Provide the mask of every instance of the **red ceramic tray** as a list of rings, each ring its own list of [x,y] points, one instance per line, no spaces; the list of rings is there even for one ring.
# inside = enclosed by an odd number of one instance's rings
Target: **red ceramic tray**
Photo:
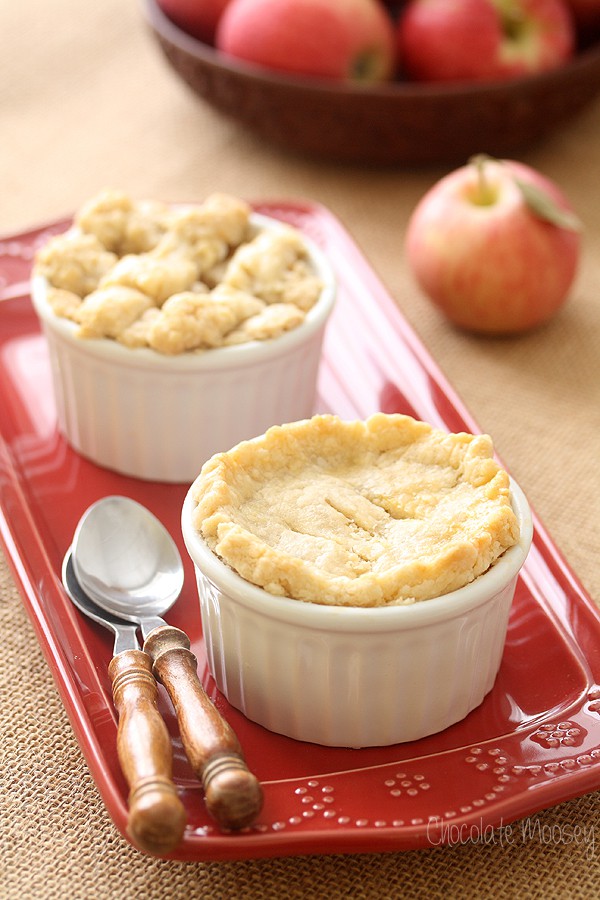
[[[161,688],[160,705],[173,737],[175,777],[190,819],[181,847],[170,856],[184,860],[226,860],[299,854],[404,850],[485,837],[493,828],[600,787],[600,614],[537,520],[533,548],[517,587],[502,665],[494,688],[480,707],[459,724],[421,741],[383,748],[352,750],[321,747],[278,736],[248,721],[219,695],[207,670],[192,569],[180,536],[179,514],[186,487],[142,482],[116,475],[79,457],[57,433],[47,353],[28,295],[28,279],[33,252],[49,235],[68,227],[65,221],[0,241],[0,532],[26,607],[103,800],[121,833],[125,834],[127,789],[115,754],[116,724],[107,670],[112,648],[111,635],[80,615],[65,596],[60,581],[61,562],[81,513],[102,495],[122,493],[144,503],[161,519],[178,543],[186,566],[186,586],[169,619],[189,632],[206,689],[240,736],[250,766],[263,783],[266,803],[257,825],[239,835],[221,833],[206,815],[200,789],[182,752],[173,713]],[[449,430],[478,430],[344,229],[326,209],[318,205],[264,203],[256,208],[299,227],[326,250],[338,271],[339,300],[326,337],[317,411],[333,411],[346,418],[364,417],[376,411],[409,413]]]

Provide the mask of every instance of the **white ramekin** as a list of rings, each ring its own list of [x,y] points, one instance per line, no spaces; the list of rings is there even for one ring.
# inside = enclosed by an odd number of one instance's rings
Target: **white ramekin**
[[[55,316],[47,300],[47,282],[41,277],[32,278],[32,300],[48,343],[59,430],[80,454],[100,465],[129,476],[165,482],[191,482],[211,455],[264,432],[270,426],[309,417],[313,411],[324,330],[335,300],[335,278],[330,263],[315,244],[303,236],[311,260],[324,286],[321,296],[300,326],[273,339],[169,357],[147,348],[130,349],[110,339],[82,339],[76,336],[77,326],[68,319]],[[254,213],[250,220],[261,229],[282,228],[281,222]]]
[[[210,669],[218,687],[232,705],[263,727],[296,739],[325,745],[357,748],[387,745],[415,740],[440,731],[461,720],[480,703],[492,687],[499,671],[517,576],[527,556],[532,538],[531,512],[523,492],[511,480],[511,500],[521,528],[520,542],[507,550],[489,570],[467,586],[446,595],[405,606],[371,608],[333,607],[274,596],[242,579],[210,550],[191,522],[195,503],[189,491],[182,510],[182,528],[186,547],[195,566],[203,629]]]

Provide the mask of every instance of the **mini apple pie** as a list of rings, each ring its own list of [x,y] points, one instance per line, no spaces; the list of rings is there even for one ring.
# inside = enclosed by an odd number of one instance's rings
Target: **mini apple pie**
[[[47,297],[54,314],[77,323],[77,336],[83,339],[112,339],[130,348],[148,347],[166,356],[274,338],[301,325],[322,294],[323,284],[312,266],[307,246],[297,229],[282,224],[262,230],[253,221],[251,208],[238,198],[215,192],[199,205],[173,208],[151,201],[135,202],[121,191],[106,190],[85,204],[76,216],[72,229],[51,239],[36,255],[34,274],[43,276],[48,285]]]
[[[427,600],[462,587],[487,570],[519,537],[519,526],[511,505],[509,477],[493,458],[493,443],[488,435],[449,434],[407,416],[376,414],[367,420],[347,422],[329,414],[269,429],[262,437],[241,443],[207,461],[192,487],[194,526],[211,549],[242,578],[274,594],[322,604],[373,607]]]

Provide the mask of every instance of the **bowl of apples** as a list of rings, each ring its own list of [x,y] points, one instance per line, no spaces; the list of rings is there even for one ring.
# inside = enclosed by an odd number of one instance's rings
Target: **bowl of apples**
[[[451,5],[445,0],[200,0],[143,0],[145,17],[168,64],[194,93],[222,114],[233,119],[265,141],[291,153],[338,162],[392,165],[446,164],[462,161],[480,149],[499,157],[513,155],[566,124],[600,93],[600,0],[459,0]]]

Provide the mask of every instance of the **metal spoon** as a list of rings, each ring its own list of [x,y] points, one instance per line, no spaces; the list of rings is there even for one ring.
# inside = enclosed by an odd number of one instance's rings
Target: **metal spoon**
[[[148,509],[127,497],[109,496],[93,504],[83,515],[75,533],[72,550],[73,566],[77,579],[96,604],[112,614],[140,625],[145,639],[144,650],[152,659],[154,676],[164,685],[175,708],[184,749],[195,773],[202,783],[208,811],[223,828],[235,830],[248,826],[256,819],[262,806],[262,791],[259,782],[247,767],[238,738],[208,697],[198,677],[196,658],[190,649],[190,640],[183,631],[167,624],[159,615],[169,609],[178,597],[183,585],[183,564],[175,543],[164,527]]]
[[[149,655],[139,649],[135,625],[122,621],[96,606],[81,588],[75,576],[70,549],[63,560],[62,575],[63,584],[69,597],[77,608],[88,617],[112,631],[115,637],[113,655],[109,668],[115,705],[119,715],[117,747],[120,764],[130,788],[129,803],[128,832],[137,846],[150,853],[161,855],[172,851],[182,838],[186,822],[186,813],[172,781],[172,754],[169,733],[157,707],[157,685],[151,673],[152,663]]]
[[[140,623],[145,638],[155,627],[166,624],[158,616],[170,608],[181,593],[184,579],[182,560],[172,537],[159,520],[146,508],[132,499],[121,496],[108,496],[93,504],[83,515],[75,532],[72,551],[74,572],[80,584],[97,604],[111,613],[127,620]]]

